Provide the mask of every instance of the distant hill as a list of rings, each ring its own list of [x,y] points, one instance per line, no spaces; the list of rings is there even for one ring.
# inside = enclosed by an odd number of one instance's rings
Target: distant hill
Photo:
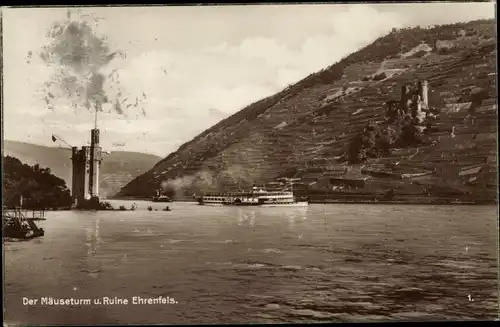
[[[101,168],[100,185],[100,197],[112,197],[125,185],[135,177],[151,169],[161,158],[157,156],[153,155],[134,152],[118,151],[114,151],[104,157]],[[24,163],[32,166],[37,164],[43,167],[48,167],[53,174],[65,180],[69,189],[71,189],[72,183],[71,176],[72,172],[71,159],[71,150],[64,148],[50,147],[15,141],[4,140],[3,149],[5,155],[16,157]]]
[[[493,19],[423,28],[418,27],[395,30],[331,66],[311,75],[278,93],[254,103],[203,132],[158,163],[154,168],[134,179],[119,192],[123,196],[150,196],[161,184],[176,188],[178,196],[189,196],[197,192],[246,188],[255,183],[269,183],[280,177],[294,177],[302,179],[302,190],[315,200],[338,199],[342,200],[439,202],[474,201],[495,201],[497,197],[497,146],[496,23]],[[434,118],[425,119],[422,127],[412,121],[392,121],[388,115],[388,103],[398,105],[403,84],[413,84],[423,79],[429,82],[429,106],[433,108]]]

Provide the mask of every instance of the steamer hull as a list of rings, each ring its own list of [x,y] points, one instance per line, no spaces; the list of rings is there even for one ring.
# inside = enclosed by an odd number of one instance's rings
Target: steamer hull
[[[251,192],[245,193],[212,193],[206,194],[197,199],[200,205],[215,206],[249,206],[272,207],[301,207],[309,205],[307,199],[297,199],[292,191],[268,191],[254,187]]]
[[[309,205],[310,204],[306,201],[300,201],[296,202],[287,204],[264,204],[260,206],[262,207],[305,207]]]

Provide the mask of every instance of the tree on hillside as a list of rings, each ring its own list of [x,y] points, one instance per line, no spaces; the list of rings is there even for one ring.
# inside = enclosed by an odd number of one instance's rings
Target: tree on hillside
[[[14,207],[20,204],[21,196],[23,200],[23,207],[28,208],[43,208],[66,207],[70,206],[72,201],[70,192],[68,189],[64,180],[51,174],[49,168],[42,168],[38,165],[30,166],[22,163],[19,159],[9,156],[3,156],[4,184],[3,205],[9,207]]]
[[[350,142],[346,153],[349,164],[357,164],[365,162],[369,158],[377,158],[387,156],[390,154],[391,149],[396,147],[401,148],[405,148],[422,144],[421,131],[416,125],[415,121],[405,117],[406,119],[397,122],[396,126],[386,126],[382,127],[372,124],[368,124],[363,131],[354,137]]]
[[[423,144],[421,128],[420,130],[417,125],[416,121],[408,117],[404,117],[406,118],[400,123],[400,132],[395,142],[395,146],[400,148],[404,148],[412,146],[419,145]]]

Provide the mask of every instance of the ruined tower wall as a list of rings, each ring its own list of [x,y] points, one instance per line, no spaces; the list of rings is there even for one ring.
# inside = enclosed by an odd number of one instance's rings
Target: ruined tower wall
[[[421,90],[420,88],[421,99],[426,108],[428,108],[428,82],[425,80],[421,82]]]

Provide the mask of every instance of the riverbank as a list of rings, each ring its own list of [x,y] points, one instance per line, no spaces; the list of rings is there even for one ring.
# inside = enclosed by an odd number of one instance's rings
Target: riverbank
[[[24,207],[20,210],[27,211],[65,211],[74,210],[70,207],[65,206],[65,207],[47,208],[28,208]],[[17,208],[4,208],[4,210],[15,210],[19,208]]]
[[[360,198],[342,199],[320,198],[313,198],[309,200],[309,204],[366,204],[381,205],[379,204],[396,205],[400,204],[403,205],[497,205],[497,201],[487,199],[483,200],[469,200],[442,198],[443,199],[435,198],[422,198],[414,199],[410,198],[393,200],[375,199],[363,199],[360,195]],[[126,198],[119,198],[109,199],[107,200],[124,201],[149,201],[153,203],[149,198],[134,197],[128,197]],[[192,199],[184,198],[174,199],[174,202],[180,202],[184,203],[191,202],[197,202]]]
[[[309,204],[351,204],[374,205],[454,205],[497,205],[498,201],[493,201],[485,200],[479,201],[449,200],[445,199],[441,200],[437,199],[411,200],[413,199],[397,200],[375,200],[353,199],[346,200],[344,199],[310,199]],[[79,209],[68,207],[39,209],[23,208],[23,210],[64,211],[134,211],[134,209],[127,207],[122,204],[112,208],[91,210],[89,209]],[[114,199],[110,201],[124,201],[132,203],[134,201],[145,202],[158,205],[163,203],[154,202],[147,199],[135,198],[130,198],[126,199]],[[168,203],[190,203],[197,204],[196,201],[184,199],[180,199]]]
[[[317,201],[313,200],[308,203],[315,204],[355,204],[378,205],[440,205],[493,205],[497,203],[493,201],[429,201],[419,201],[403,200],[391,201],[385,200],[376,201],[354,200],[329,200]]]

